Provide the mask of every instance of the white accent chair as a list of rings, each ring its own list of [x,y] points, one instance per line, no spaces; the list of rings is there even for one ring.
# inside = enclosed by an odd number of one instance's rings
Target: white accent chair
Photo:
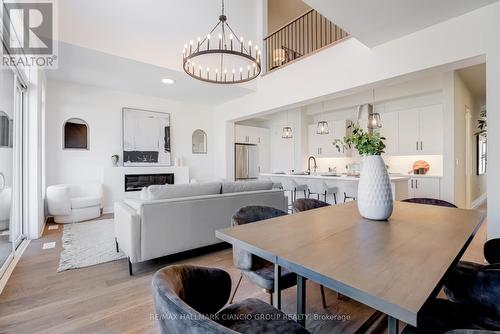
[[[48,187],[46,196],[47,200],[49,214],[53,216],[56,223],[72,223],[84,221],[99,217],[101,213],[103,193],[103,188],[101,184],[97,183],[86,183],[88,184],[74,185],[67,184],[53,185]]]

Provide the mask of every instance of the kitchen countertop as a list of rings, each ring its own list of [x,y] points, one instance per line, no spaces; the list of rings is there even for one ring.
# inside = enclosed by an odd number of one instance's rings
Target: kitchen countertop
[[[286,177],[299,178],[314,179],[331,180],[348,181],[352,181],[359,182],[359,177],[343,175],[335,176],[328,176],[327,172],[323,173],[319,172],[311,175],[303,174],[289,174],[267,173],[261,173],[260,176],[267,177]],[[401,175],[390,175],[391,182],[400,182],[409,180],[411,176]]]

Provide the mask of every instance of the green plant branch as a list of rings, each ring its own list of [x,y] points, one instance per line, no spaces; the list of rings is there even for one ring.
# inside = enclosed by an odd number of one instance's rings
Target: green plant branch
[[[384,142],[386,138],[381,136],[377,133],[371,134],[366,132],[362,129],[356,123],[351,122],[348,127],[351,131],[351,133],[343,138],[343,140],[335,140],[333,144],[340,151],[341,146],[351,148],[353,147],[358,151],[360,155],[364,156],[371,155],[381,155],[384,151],[386,146],[385,146]]]

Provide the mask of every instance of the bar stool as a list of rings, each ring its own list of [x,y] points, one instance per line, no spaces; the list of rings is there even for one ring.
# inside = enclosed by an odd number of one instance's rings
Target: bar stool
[[[352,196],[348,196],[346,192],[344,192],[344,203],[347,202],[347,199],[354,200],[356,200],[356,197]]]
[[[293,202],[297,199],[297,192],[303,192],[304,196],[304,198],[307,198],[308,186],[307,184],[299,184],[298,182],[291,178],[285,178],[283,181],[282,185],[285,192],[290,192],[290,197],[289,197],[291,200],[288,205],[288,211],[292,212],[292,206]]]
[[[323,197],[324,202],[328,203],[327,198],[328,195],[333,195],[334,203],[335,204],[337,204],[337,199],[336,195],[338,191],[338,187],[334,186],[330,186],[325,182],[323,182],[322,186],[321,191],[317,193],[313,192],[309,189],[308,196],[309,199],[311,195],[317,195],[317,199],[319,200],[321,194]]]

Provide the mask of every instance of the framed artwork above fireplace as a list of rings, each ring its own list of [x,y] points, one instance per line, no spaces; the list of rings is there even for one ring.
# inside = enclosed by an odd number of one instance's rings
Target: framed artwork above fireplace
[[[123,166],[171,166],[170,122],[170,113],[156,112],[130,108],[123,108],[122,112],[123,130]]]

